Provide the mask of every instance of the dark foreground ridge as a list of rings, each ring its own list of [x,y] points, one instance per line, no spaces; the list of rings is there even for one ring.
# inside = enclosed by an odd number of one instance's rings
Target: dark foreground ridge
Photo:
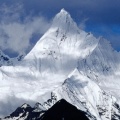
[[[66,101],[67,100],[62,99],[59,101],[48,110],[46,111],[38,111],[34,108],[30,107],[29,105],[25,104],[22,106],[18,108],[11,114],[10,115],[10,116],[4,118],[7,120],[15,118],[13,119],[16,120],[14,119],[18,120],[22,118],[24,120],[89,120],[86,115],[86,113],[82,111],[77,109],[77,108]]]
[[[58,102],[51,108],[42,116],[40,120],[89,120],[86,116],[85,112],[79,110],[74,106],[69,103],[63,99]]]

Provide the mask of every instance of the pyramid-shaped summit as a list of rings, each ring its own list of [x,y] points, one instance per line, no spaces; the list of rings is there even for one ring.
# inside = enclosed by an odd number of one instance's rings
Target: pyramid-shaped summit
[[[68,14],[68,13],[63,7],[60,12],[67,14]]]
[[[61,11],[55,16],[53,20],[52,27],[60,27],[62,29],[67,29],[65,28],[69,29],[77,31],[75,30],[77,29],[78,31],[78,28],[76,24],[71,17],[71,16],[65,9],[61,9]]]
[[[69,13],[63,8],[64,9],[61,9],[59,13],[58,12],[54,18],[55,19],[61,20],[60,19],[60,17],[62,21],[62,19],[65,20],[68,16],[70,20],[71,19],[72,19]],[[54,20],[53,21],[54,23]]]
[[[70,14],[64,9],[62,9],[54,18],[51,26],[48,30],[37,43],[27,56],[26,55],[25,60],[31,60],[32,58],[32,62],[36,59],[39,61],[38,59],[40,59],[42,63],[42,61],[43,57],[47,64],[44,62],[43,61],[41,69],[44,68],[44,63],[47,68],[51,68],[54,72],[53,73],[57,70],[59,71],[60,70],[61,72],[61,66],[63,71],[64,70],[64,66],[66,66],[66,64],[72,64],[70,65],[71,66],[67,65],[68,68],[67,69],[69,72],[67,72],[67,74],[71,71],[69,71],[69,67],[73,69],[73,68],[78,66],[77,65],[78,58],[83,58],[87,56],[90,52],[90,51],[92,52],[96,46],[98,42],[98,40],[91,34],[89,34],[84,31],[80,30],[77,26],[77,25],[73,20]],[[69,63],[69,60],[73,62],[74,63]],[[85,49],[87,46],[87,50]],[[27,63],[31,63],[29,62],[27,61]],[[51,63],[49,61],[50,59]]]
[[[66,66],[66,64],[72,64],[70,65],[71,66],[67,65],[68,68],[66,69],[68,70],[67,75],[70,72],[69,69],[69,67],[73,69],[75,67],[77,67],[77,62],[79,57],[82,58],[83,58],[90,53],[89,52],[93,50],[96,46],[98,42],[98,40],[91,34],[89,34],[83,31],[78,28],[76,23],[73,20],[69,13],[63,9],[54,17],[51,27],[49,29],[42,37],[37,43],[32,50],[25,58],[25,60],[30,60],[32,59],[32,61],[35,59],[41,59],[42,62],[43,57],[47,63],[43,62],[42,67],[44,67],[43,63],[48,69],[50,65],[52,67],[50,68],[54,71],[53,74],[56,70],[60,71],[59,70],[61,71],[61,66],[62,68],[62,70],[64,70],[64,66]],[[69,60],[73,62],[74,63],[69,63]],[[83,48],[86,48],[87,46],[87,51]],[[91,46],[89,45],[90,43],[91,45]],[[51,63],[49,61],[50,59]],[[26,62],[29,63],[28,61]],[[81,54],[82,53],[84,54]]]

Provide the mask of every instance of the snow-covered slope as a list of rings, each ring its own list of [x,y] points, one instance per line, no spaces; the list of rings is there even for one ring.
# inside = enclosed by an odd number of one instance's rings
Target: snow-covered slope
[[[49,29],[37,43],[27,56],[19,63],[14,66],[2,66],[0,69],[0,105],[6,106],[10,108],[13,112],[16,106],[20,106],[23,102],[27,102],[31,104],[35,103],[37,101],[45,102],[50,96],[50,92],[55,90],[58,97],[65,99],[69,102],[76,106],[80,109],[88,110],[90,114],[91,114],[98,119],[105,120],[111,120],[112,113],[113,109],[117,109],[114,106],[117,100],[113,99],[110,94],[114,95],[119,101],[120,93],[118,92],[120,84],[120,53],[114,51],[108,42],[103,38],[95,38],[91,33],[87,33],[79,29],[76,24],[71,17],[69,13],[62,9],[55,17],[51,26]],[[68,76],[75,68],[76,70],[73,75],[73,78],[64,81]],[[0,109],[0,114],[4,113],[4,109]],[[103,115],[100,116],[100,111],[105,111]],[[14,99],[19,102],[16,103],[11,101]],[[113,112],[119,115],[116,111],[120,111],[118,109]],[[64,94],[58,92],[61,90]]]
[[[83,72],[79,71],[77,70],[79,69],[75,69],[64,82],[61,86],[50,93],[44,96],[42,96],[42,98],[39,102],[47,109],[49,108],[62,98],[67,100],[70,103],[74,105],[79,109],[84,111],[90,115],[90,118],[88,119],[107,120],[112,120],[114,119],[119,120],[120,116],[120,109],[118,104],[116,98],[112,96],[100,88],[94,81],[90,80],[90,78],[85,76]],[[44,99],[44,98],[48,100],[46,102]],[[51,97],[46,97],[49,96]]]
[[[21,105],[23,106],[19,108],[9,116],[1,120],[21,120],[38,119],[40,120],[44,118],[46,120],[50,120],[50,117],[58,117],[54,120],[58,120],[60,116],[59,117],[60,114],[64,114],[64,118],[67,115],[69,115],[69,119],[73,116],[79,119],[80,119],[80,115],[79,117],[74,116],[74,115],[77,111],[70,114],[68,112],[73,109],[66,104],[67,103],[63,104],[64,100],[61,104],[61,99],[65,99],[66,100],[73,105],[78,109],[84,111],[89,119],[92,120],[119,120],[120,118],[120,108],[118,104],[116,102],[116,98],[110,95],[104,91],[100,89],[100,88],[96,83],[92,81],[81,72],[76,69],[75,69],[64,82],[61,86],[53,91],[46,94],[42,96],[41,97],[40,103],[36,103],[34,108],[32,108],[28,105],[27,104]],[[46,112],[44,112],[48,110],[49,111],[53,110],[51,111],[48,118],[48,114],[46,117]],[[58,104],[60,104],[61,105],[54,110],[53,111],[55,105]],[[57,113],[57,111],[59,111],[58,115]]]
[[[120,89],[120,72],[120,53],[116,52],[111,46],[109,42],[103,38],[99,38],[99,41],[97,46],[94,50],[90,55],[86,56],[86,58],[81,61],[79,61],[78,69],[81,71],[92,80],[93,80],[97,83],[105,90],[109,92],[113,95],[119,99],[120,99],[120,93],[118,92]]]

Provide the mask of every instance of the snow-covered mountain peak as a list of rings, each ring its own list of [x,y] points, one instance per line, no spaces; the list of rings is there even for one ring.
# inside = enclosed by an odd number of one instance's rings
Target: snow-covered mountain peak
[[[73,104],[77,106],[80,106],[77,101],[81,102],[81,101],[88,105],[86,106],[91,109],[91,113],[96,113],[95,116],[99,117],[99,113],[97,110],[98,108],[102,109],[104,105],[103,103],[101,107],[96,108],[96,105],[101,105],[102,101],[102,97],[100,99],[99,95],[104,97],[106,100],[106,95],[102,95],[104,94],[101,88],[108,93],[111,92],[116,98],[120,98],[119,89],[120,84],[119,80],[120,76],[120,57],[116,52],[112,51],[112,47],[110,45],[104,38],[95,38],[91,33],[87,33],[79,29],[76,24],[71,17],[69,13],[62,9],[55,17],[51,26],[47,32],[39,39],[37,43],[27,56],[23,60],[19,65],[8,67],[4,67],[0,68],[0,73],[1,87],[0,91],[1,91],[0,95],[2,96],[0,100],[7,100],[7,95],[13,95],[18,98],[30,101],[41,101],[41,96],[46,95],[46,96],[43,102],[49,97],[48,93],[55,90],[62,84],[62,92],[60,92],[62,97],[60,99],[64,98],[63,93],[63,89],[67,95],[65,98],[67,100]],[[41,104],[37,104],[36,107],[45,108]],[[109,95],[109,100],[105,103],[109,108],[108,101],[112,101]],[[56,94],[59,94],[59,91],[56,91]],[[79,93],[80,97],[77,97]],[[14,103],[10,103],[13,105],[14,107]],[[65,81],[66,77],[68,79]],[[71,75],[71,71],[73,71]]]
[[[76,24],[71,17],[71,16],[68,12],[63,9],[54,17],[53,22],[51,27],[53,28],[57,28],[62,29],[67,31],[72,30],[70,31],[74,31],[78,30],[78,28]]]
[[[25,108],[25,110],[28,106],[29,107],[31,106],[25,103],[21,106],[21,108]]]
[[[68,13],[63,7],[60,12],[64,13]]]
[[[70,14],[63,8],[62,8],[59,13],[60,14],[65,15]]]
[[[71,55],[75,57],[77,56],[77,57],[81,55],[82,59],[83,58],[91,52],[96,46],[98,42],[98,38],[97,40],[91,33],[87,33],[84,31],[80,30],[77,26],[77,25],[71,17],[70,14],[63,9],[54,17],[51,27],[49,29],[42,37],[37,43],[32,50],[25,58],[26,59],[30,59],[35,57],[38,58],[38,57],[43,58],[43,56],[48,55],[50,55],[49,56],[54,54],[56,60],[60,59],[62,59],[57,57],[62,57],[62,54],[66,54]],[[42,57],[41,55],[42,52]],[[47,55],[46,53],[47,51]],[[68,51],[70,52],[67,52]],[[81,54],[82,53],[84,54]]]
[[[56,22],[54,20],[65,20],[67,18],[72,19],[70,15],[65,9],[60,9],[62,10],[58,13],[56,15],[53,20],[53,23]],[[63,21],[61,22],[65,22],[67,21]]]

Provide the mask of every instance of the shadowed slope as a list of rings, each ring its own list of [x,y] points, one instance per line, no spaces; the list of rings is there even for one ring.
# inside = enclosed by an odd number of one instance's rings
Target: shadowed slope
[[[42,116],[40,120],[90,120],[86,117],[86,113],[77,109],[77,108],[69,103],[63,99],[59,101],[51,108]]]

